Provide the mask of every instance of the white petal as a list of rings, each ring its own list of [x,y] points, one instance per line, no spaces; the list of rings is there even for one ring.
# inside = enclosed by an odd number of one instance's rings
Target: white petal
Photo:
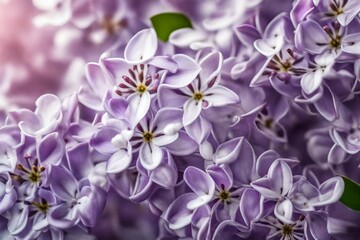
[[[121,149],[112,155],[108,161],[107,166],[107,172],[110,173],[118,173],[123,171],[129,167],[132,159],[131,156],[127,150]]]
[[[323,75],[322,70],[315,70],[317,71],[312,71],[304,75],[301,80],[301,86],[304,92],[309,95],[316,91],[320,86],[322,83],[322,79]]]
[[[136,93],[130,96],[128,100],[129,100],[129,105],[127,111],[127,113],[129,117],[129,121],[132,126],[136,126],[136,124],[140,122],[140,121],[147,113],[150,107],[151,99],[151,95],[147,92],[145,92],[141,95],[140,95]]]
[[[273,56],[280,51],[284,44],[284,39],[282,36],[278,36],[278,37],[268,40],[259,39],[254,42],[254,46],[258,52],[259,51],[262,54],[267,57],[271,57]]]
[[[150,144],[145,144],[141,147],[139,156],[140,160],[141,163],[144,168],[148,170],[152,170],[159,166],[163,158],[163,152],[161,148],[152,143],[148,143]]]
[[[274,210],[274,213],[277,218],[283,222],[288,223],[292,223],[291,219],[293,212],[293,206],[290,200],[288,199],[283,200],[285,201],[279,202],[277,203]]]
[[[153,139],[153,143],[158,146],[164,146],[169,144],[173,142],[178,138],[179,134],[177,133],[176,133],[172,135],[163,135],[156,137]]]
[[[184,106],[183,125],[186,126],[190,124],[195,121],[196,118],[200,115],[202,107],[202,101],[196,102],[195,100],[189,99],[191,100],[186,101],[184,105]]]
[[[187,47],[192,43],[204,40],[208,37],[202,32],[191,28],[183,28],[178,30],[177,30],[172,33],[171,34],[169,38],[169,42],[176,46],[183,47]]]
[[[144,62],[148,60],[154,56],[156,52],[158,46],[157,37],[155,31],[152,29],[144,29],[139,32],[132,37],[126,47],[124,51],[124,56],[125,60],[129,63],[136,64]]]
[[[238,95],[231,90],[225,87],[221,86],[218,85],[209,89],[204,93],[205,95],[204,100],[208,101],[211,107],[212,106],[216,107],[218,106],[222,106],[239,102],[239,99]]]
[[[203,195],[191,201],[187,204],[187,208],[191,210],[193,210],[197,209],[197,208],[202,206],[205,205],[211,201],[213,196],[211,195]]]

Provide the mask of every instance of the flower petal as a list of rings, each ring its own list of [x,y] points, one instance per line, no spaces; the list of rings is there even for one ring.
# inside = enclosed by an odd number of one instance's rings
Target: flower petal
[[[243,138],[235,138],[219,145],[213,157],[214,162],[218,165],[233,162],[239,156],[241,144],[242,144]]]
[[[201,170],[195,167],[190,166],[185,170],[184,175],[184,179],[186,183],[198,196],[199,197],[191,201],[187,204],[187,208],[192,210],[204,205],[211,201],[214,195],[215,191],[215,184],[211,177],[207,174]]]
[[[215,107],[227,105],[237,103],[239,102],[239,96],[231,90],[225,87],[221,86],[217,86],[213,87],[206,90],[204,100],[208,101],[210,105]]]
[[[75,198],[78,186],[77,182],[73,175],[67,170],[62,167],[58,166],[52,166],[50,174],[50,180],[51,178],[50,185],[51,191],[59,198],[65,201],[71,201]]]
[[[193,212],[186,207],[188,203],[195,199],[197,197],[196,194],[192,193],[186,193],[177,198],[169,207],[165,215],[165,218],[169,224],[169,228],[175,230],[185,227],[191,223]]]
[[[197,119],[200,114],[202,109],[202,102],[200,101],[198,102],[194,100],[190,99],[186,101],[183,108],[184,110],[184,114],[182,119],[184,127],[192,123]]]
[[[202,86],[205,86],[216,77],[220,74],[223,62],[223,57],[221,53],[219,52],[212,52],[209,54],[201,60],[200,65],[201,69],[200,74],[200,78]]]
[[[64,155],[65,151],[65,144],[63,140],[58,133],[52,133],[43,138],[37,148],[37,154],[39,158],[40,163],[44,164],[45,165],[55,165],[59,163]]]
[[[166,78],[165,76],[164,84],[170,85],[170,86],[178,88],[187,86],[189,84],[195,79],[201,70],[201,69],[197,62],[191,58],[186,55],[182,54],[177,54],[172,57],[173,61],[175,61],[177,65],[177,69],[176,72],[172,73],[167,73]]]
[[[164,156],[163,152],[161,148],[152,143],[144,143],[140,149],[139,158],[140,158],[140,162],[143,167],[148,170],[153,170],[159,166],[163,160]]]
[[[131,38],[126,47],[124,51],[124,57],[127,62],[133,64],[137,64],[142,63],[148,60],[154,56],[156,52],[158,45],[156,33],[153,29],[145,29],[140,31]]]
[[[123,171],[129,167],[131,163],[132,158],[131,153],[131,149],[129,153],[129,149],[121,149],[120,149],[112,155],[109,159],[107,163],[107,173],[118,173]],[[131,148],[131,145],[129,143],[129,148]]]
[[[275,216],[281,221],[288,224],[292,223],[292,220],[291,220],[293,213],[293,207],[292,203],[289,199],[285,199],[285,200],[278,202],[275,207],[274,212]]]

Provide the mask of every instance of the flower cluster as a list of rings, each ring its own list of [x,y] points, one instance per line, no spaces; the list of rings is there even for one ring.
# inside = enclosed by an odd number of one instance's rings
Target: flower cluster
[[[159,13],[162,7],[183,13],[191,19],[193,27],[177,29],[170,34],[168,42],[159,42],[156,30],[143,19],[138,19],[134,13],[149,14],[146,1],[131,1],[53,0],[49,1],[33,0],[33,4],[41,10],[33,21],[38,25],[54,25],[61,29],[56,32],[58,39],[73,36],[60,51],[71,58],[78,50],[84,59],[99,58],[85,65],[85,82],[77,92],[62,99],[52,94],[46,94],[37,99],[35,110],[21,109],[10,111],[0,122],[0,236],[9,239],[170,239],[358,239],[360,214],[342,205],[338,200],[343,196],[345,185],[342,175],[359,182],[360,126],[359,95],[360,67],[360,4],[358,0],[298,0],[294,1],[246,0],[201,1],[191,0],[165,0],[154,5]],[[146,215],[148,231],[143,234],[127,232],[120,219]],[[149,210],[138,215],[135,210],[141,207]],[[135,212],[127,213],[128,205]]]

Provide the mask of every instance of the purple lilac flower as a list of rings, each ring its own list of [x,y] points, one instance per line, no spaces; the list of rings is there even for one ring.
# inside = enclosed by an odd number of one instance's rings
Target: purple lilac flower
[[[0,42],[7,46],[14,40],[14,47],[5,50],[0,59],[0,107],[6,109],[0,113],[0,239],[215,239],[357,239],[360,217],[359,213],[343,205],[349,190],[344,176],[359,184],[360,121],[358,96],[360,92],[359,27],[360,5],[356,0],[298,0],[291,2],[276,0],[226,0],[222,1],[168,0],[152,2],[140,0],[76,0],[33,0],[25,5],[26,18],[35,25],[14,24],[16,30],[33,38],[33,48],[28,51],[29,41],[16,40],[12,33],[0,30]],[[183,14],[191,20],[191,27],[177,29],[169,34],[169,41],[159,41],[159,27],[150,25],[150,16],[168,11]],[[41,84],[49,75],[56,81],[67,78],[70,82],[43,86],[47,93],[24,105],[36,105],[34,109],[18,109],[14,103],[23,105],[18,98],[18,84],[21,91],[34,87],[35,95],[43,91],[27,81],[38,77]],[[18,0],[0,1],[0,19],[9,15],[2,7],[20,6]],[[9,54],[16,48],[22,54]],[[19,57],[32,60],[25,64]]]

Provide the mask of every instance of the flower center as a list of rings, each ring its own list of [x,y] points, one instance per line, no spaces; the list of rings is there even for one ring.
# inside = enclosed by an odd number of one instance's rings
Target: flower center
[[[40,181],[40,174],[38,172],[32,171],[31,171],[29,175],[29,179],[31,182],[36,183]]]
[[[195,92],[193,95],[193,99],[196,101],[201,101],[199,100],[203,99],[203,94],[200,92]]]
[[[151,143],[154,137],[154,134],[151,132],[144,132],[143,134],[143,138],[145,142],[149,143],[150,141]]]
[[[123,27],[125,27],[127,26],[127,22],[126,19],[124,19],[120,21],[115,21],[112,17],[108,16],[107,16],[100,22],[100,26],[110,35],[113,35]]]
[[[137,87],[137,91],[139,94],[143,94],[147,89],[147,87],[143,84],[139,84]]]
[[[229,191],[223,190],[222,190],[219,195],[219,199],[220,198],[222,202],[228,201],[229,200],[231,196]]]
[[[33,207],[34,206],[40,211],[44,213],[46,213],[48,211],[49,207],[48,203],[45,201],[41,203],[37,202],[32,202]]]
[[[336,37],[331,39],[330,44],[331,47],[335,49],[336,49],[340,48],[341,44],[341,36],[336,36]]]
[[[24,168],[22,164],[18,164],[17,167],[17,169],[21,171],[23,174],[27,175],[28,180],[33,183],[39,183],[41,180],[41,173],[46,170],[45,169],[43,166],[39,167],[38,166],[34,164],[31,169],[32,170],[26,169]]]
[[[273,125],[273,120],[271,118],[267,118],[269,119],[264,120],[264,126],[269,129],[272,129]]]
[[[286,225],[288,224],[284,225],[283,224],[282,230],[282,234],[284,237],[288,237],[292,236],[293,233],[293,229],[291,225]]]

